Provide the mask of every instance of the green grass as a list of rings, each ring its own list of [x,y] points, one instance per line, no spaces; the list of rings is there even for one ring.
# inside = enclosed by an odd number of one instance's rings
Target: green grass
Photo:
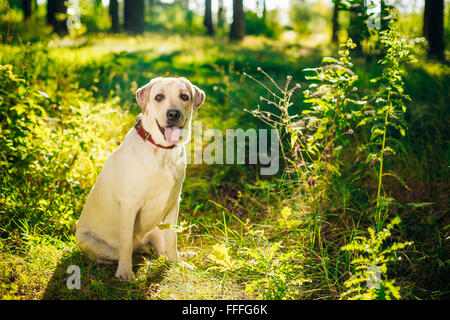
[[[302,69],[319,65],[322,57],[335,52],[325,45],[310,47],[286,41],[274,41],[259,37],[248,37],[240,44],[198,36],[149,33],[139,37],[98,35],[75,39],[52,40],[48,45],[36,43],[26,48],[15,45],[1,45],[0,64],[11,63],[15,72],[28,80],[30,92],[40,90],[50,97],[40,102],[47,111],[47,116],[59,121],[44,120],[24,143],[34,152],[32,161],[23,163],[24,171],[5,170],[1,186],[0,211],[0,297],[7,299],[244,299],[248,298],[337,299],[344,290],[343,283],[348,277],[350,254],[338,250],[355,236],[363,234],[369,225],[367,191],[357,189],[355,172],[344,172],[334,181],[327,208],[315,206],[308,201],[307,194],[298,191],[297,182],[280,177],[262,178],[254,166],[222,165],[189,165],[183,189],[179,223],[183,225],[183,232],[178,234],[179,251],[192,251],[197,254],[178,266],[157,258],[151,253],[135,254],[133,265],[136,278],[133,282],[122,282],[114,278],[116,265],[97,265],[83,255],[74,243],[74,226],[88,193],[108,154],[118,145],[140,111],[134,99],[134,91],[155,76],[185,76],[205,91],[208,98],[196,117],[206,127],[221,129],[259,127],[264,125],[243,110],[255,108],[261,95],[266,96],[264,89],[242,75],[246,72],[267,83],[255,70],[260,66],[280,84],[290,74],[295,82],[307,86]],[[385,187],[399,201],[393,210],[405,221],[395,237],[414,241],[414,246],[402,254],[403,260],[389,271],[403,289],[402,296],[406,298],[440,298],[448,296],[448,154],[448,88],[450,71],[445,65],[422,61],[409,69],[410,74],[406,81],[406,89],[412,98],[407,115],[409,130],[406,143],[407,155],[388,165],[398,171],[410,190],[387,178]],[[81,290],[69,290],[66,286],[68,265],[78,265],[81,269]],[[355,69],[361,76],[366,72],[372,77],[380,70],[376,62],[357,59]],[[230,264],[217,262],[211,256],[217,243],[226,244]],[[292,97],[297,113],[306,107],[300,93]],[[253,290],[246,285],[258,280],[259,290]],[[44,146],[37,143],[37,137],[49,144]],[[430,205],[407,205],[413,203],[430,203]],[[283,248],[277,249],[275,243],[281,243]]]

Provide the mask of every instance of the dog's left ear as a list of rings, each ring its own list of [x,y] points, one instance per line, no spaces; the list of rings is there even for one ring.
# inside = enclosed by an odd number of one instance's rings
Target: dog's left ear
[[[186,84],[188,88],[190,88],[192,95],[192,99],[193,107],[194,111],[197,111],[200,106],[204,103],[205,99],[205,95],[204,91],[199,88],[195,85],[194,85],[187,79],[183,77],[179,77],[181,78],[177,78]]]
[[[149,100],[149,97],[151,89],[155,82],[161,78],[159,77],[151,80],[150,82],[143,86],[139,88],[136,92],[136,99],[138,103],[141,107],[144,113],[146,110],[147,104]]]
[[[205,99],[205,92],[197,87],[198,86],[192,85],[193,89],[193,100],[194,110],[197,111],[200,106],[204,103]]]

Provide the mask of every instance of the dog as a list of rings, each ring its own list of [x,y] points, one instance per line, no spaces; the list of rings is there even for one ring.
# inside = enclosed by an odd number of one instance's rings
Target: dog
[[[167,78],[157,77],[136,91],[136,99],[142,110],[133,128],[129,130],[120,146],[110,154],[102,170],[90,192],[76,226],[76,241],[81,250],[89,257],[100,263],[118,261],[118,267],[115,276],[122,280],[128,281],[134,278],[132,270],[132,253],[139,249],[146,250],[152,245],[158,254],[167,257],[169,261],[175,262],[179,260],[176,233],[172,228],[158,228],[162,224],[177,225],[181,190],[186,170],[186,157],[184,145],[190,140],[191,118],[205,100],[205,93],[185,78]]]

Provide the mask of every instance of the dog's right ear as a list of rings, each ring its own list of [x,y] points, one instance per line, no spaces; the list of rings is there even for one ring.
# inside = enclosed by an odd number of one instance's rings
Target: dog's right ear
[[[200,106],[204,103],[205,99],[205,92],[197,87],[198,86],[192,85],[194,94],[194,100],[193,98],[194,106],[194,110],[197,111]]]
[[[149,101],[150,92],[152,87],[156,81],[160,79],[160,77],[153,79],[145,85],[139,88],[136,92],[136,99],[138,103],[141,107],[144,113],[146,111],[147,105]]]

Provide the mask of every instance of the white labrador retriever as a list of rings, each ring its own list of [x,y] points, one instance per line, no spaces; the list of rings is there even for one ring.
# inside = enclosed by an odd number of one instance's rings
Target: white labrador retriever
[[[158,224],[176,224],[182,184],[185,176],[186,162],[184,144],[189,141],[192,114],[203,104],[205,97],[204,92],[184,78],[156,78],[136,91],[136,100],[142,108],[142,113],[119,147],[108,158],[104,167],[90,193],[76,227],[76,240],[80,248],[90,257],[99,262],[118,261],[116,277],[123,280],[131,280],[134,276],[132,270],[132,250],[148,248],[151,244],[159,255],[164,255],[171,261],[178,261],[178,255],[175,230],[170,229],[159,230]]]

